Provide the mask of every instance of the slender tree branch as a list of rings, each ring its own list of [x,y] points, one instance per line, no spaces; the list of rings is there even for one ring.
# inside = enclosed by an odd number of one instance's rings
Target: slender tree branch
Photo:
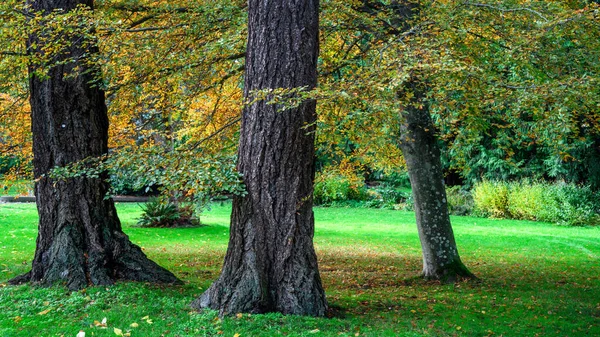
[[[488,4],[478,3],[463,2],[463,4],[469,6],[487,8],[497,10],[503,12],[515,12],[524,11],[529,12],[539,17],[545,21],[548,22],[549,20],[543,15],[539,12],[528,7],[510,8],[504,8]]]
[[[194,150],[200,146],[200,145],[209,140],[215,137],[221,133],[225,130],[241,121],[241,116],[235,118],[221,127],[213,133],[206,137],[193,144],[190,148],[184,149],[187,150]]]

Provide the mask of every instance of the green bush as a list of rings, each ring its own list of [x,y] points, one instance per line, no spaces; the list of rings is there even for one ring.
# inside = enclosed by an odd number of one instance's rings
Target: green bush
[[[460,186],[454,186],[450,187],[447,187],[446,190],[448,210],[450,214],[455,215],[469,215],[472,213],[474,205],[473,198],[471,194],[468,190],[464,189]]]
[[[178,227],[197,226],[201,223],[194,215],[193,208],[187,205],[183,206],[170,202],[166,202],[158,198],[155,198],[146,203],[142,208],[143,210],[142,214],[137,223],[143,227]]]
[[[483,181],[474,185],[472,194],[474,203],[474,214],[482,216],[500,218],[509,218],[510,216],[508,200],[509,190],[508,183],[500,182]]]
[[[546,221],[551,221],[552,218],[546,214],[549,210],[556,209],[556,206],[551,199],[547,198],[548,190],[550,186],[538,182],[533,183],[526,181],[510,183],[510,189],[508,198],[509,202],[508,208],[511,217],[516,219]]]
[[[587,186],[578,186],[573,184],[559,183],[552,184],[541,182],[532,182],[524,180],[519,182],[496,182],[484,181],[476,184],[473,191],[473,196],[475,207],[474,213],[478,215],[506,218],[543,221],[573,225],[600,225],[600,196]]]
[[[545,221],[550,221],[572,225],[600,225],[600,196],[587,186],[582,187],[572,184],[556,184],[549,187],[547,191],[547,197],[555,207],[547,207],[542,214],[546,217]]]
[[[410,193],[396,187],[392,183],[384,182],[367,189],[367,199],[363,204],[364,207],[371,208],[402,209],[406,211],[409,206],[406,205],[411,198]],[[410,208],[412,211],[412,204]]]
[[[331,205],[342,202],[353,201],[363,201],[368,198],[366,188],[361,178],[353,176],[349,177],[338,172],[334,171],[325,171],[317,174],[314,186],[314,203],[317,205]]]

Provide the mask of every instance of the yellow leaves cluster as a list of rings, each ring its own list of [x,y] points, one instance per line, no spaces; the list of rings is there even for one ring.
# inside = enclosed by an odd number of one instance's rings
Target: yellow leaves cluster
[[[102,329],[108,329],[108,324],[107,319],[105,316],[101,321],[95,320],[93,324],[90,327]],[[113,327],[113,333],[117,336],[126,337],[130,337],[132,334],[131,330],[124,331],[123,329],[117,327]],[[142,318],[140,318],[148,324],[152,324],[153,322],[148,315]],[[85,337],[86,335],[85,330],[80,330],[76,337]],[[134,322],[129,325],[130,328],[134,329],[139,327],[139,324],[136,322]]]
[[[27,161],[32,158],[32,144],[31,129],[30,108],[27,98],[18,98],[0,93],[0,153],[5,156],[16,156]]]

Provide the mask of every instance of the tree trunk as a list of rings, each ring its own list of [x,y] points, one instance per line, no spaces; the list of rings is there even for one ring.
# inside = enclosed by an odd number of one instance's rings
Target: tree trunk
[[[318,270],[316,255],[313,247],[314,221],[312,206],[314,167],[314,130],[316,102],[310,99],[294,109],[259,101],[245,108],[243,114],[238,155],[238,170],[242,174],[247,190],[247,195],[234,198],[229,245],[220,277],[202,296],[192,303],[192,307],[217,309],[223,315],[245,312],[255,313],[278,312],[289,314],[324,316],[327,306]],[[245,82],[245,97],[250,100],[253,91],[270,88],[314,88],[317,80],[318,30],[318,0],[288,1],[249,0],[249,30]]]
[[[460,278],[473,278],[474,276],[462,263],[459,255],[449,217],[439,149],[425,95],[425,88],[418,80],[414,79],[406,85],[405,92],[413,94],[411,101],[402,113],[404,119],[401,129],[400,146],[405,159],[411,183],[416,218],[423,256],[423,271],[422,276],[427,279],[440,280],[444,282],[454,282]]]
[[[147,258],[140,248],[132,243],[122,230],[112,199],[104,199],[108,188],[104,178],[71,178],[63,180],[53,180],[45,176],[53,167],[62,166],[90,157],[98,157],[108,152],[108,120],[104,92],[92,83],[97,82],[98,71],[90,68],[82,58],[85,52],[98,52],[95,48],[83,48],[79,39],[73,39],[73,45],[67,48],[67,53],[58,55],[59,60],[77,60],[50,67],[46,77],[39,77],[30,66],[30,95],[33,141],[36,204],[39,214],[39,233],[37,239],[35,255],[30,272],[12,280],[12,284],[30,281],[41,285],[64,284],[73,290],[95,285],[111,285],[117,280],[141,281],[171,283],[179,282],[175,276]],[[56,9],[70,10],[81,4],[92,6],[92,1],[74,0],[37,0],[28,2],[32,11],[39,11],[47,14]],[[29,39],[28,46],[40,45],[39,39],[33,34]]]

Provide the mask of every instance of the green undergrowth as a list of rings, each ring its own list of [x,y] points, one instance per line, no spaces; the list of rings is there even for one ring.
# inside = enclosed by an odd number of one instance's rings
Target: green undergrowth
[[[11,181],[4,180],[0,179],[0,196],[14,196],[29,195],[33,195],[33,182],[25,180]]]
[[[334,317],[326,318],[246,314],[220,319],[211,311],[196,313],[188,305],[218,276],[228,239],[229,204],[216,205],[202,215],[203,228],[142,228],[134,226],[141,212],[138,204],[119,204],[118,210],[126,232],[151,258],[172,271],[186,283],[182,286],[168,287],[147,284],[121,283],[111,287],[95,287],[77,292],[69,292],[59,287],[6,286],[3,282],[28,270],[34,252],[37,218],[34,204],[1,204],[0,212],[0,336],[76,336],[81,329],[89,336],[116,336],[118,331],[135,336],[348,336],[600,336],[600,227],[570,227],[524,221],[453,217],[454,229],[463,261],[481,280],[448,285],[422,281],[418,277],[421,266],[419,242],[414,221],[414,213],[379,209],[351,208],[317,208],[315,242],[322,279]],[[106,328],[101,324],[106,317]]]

